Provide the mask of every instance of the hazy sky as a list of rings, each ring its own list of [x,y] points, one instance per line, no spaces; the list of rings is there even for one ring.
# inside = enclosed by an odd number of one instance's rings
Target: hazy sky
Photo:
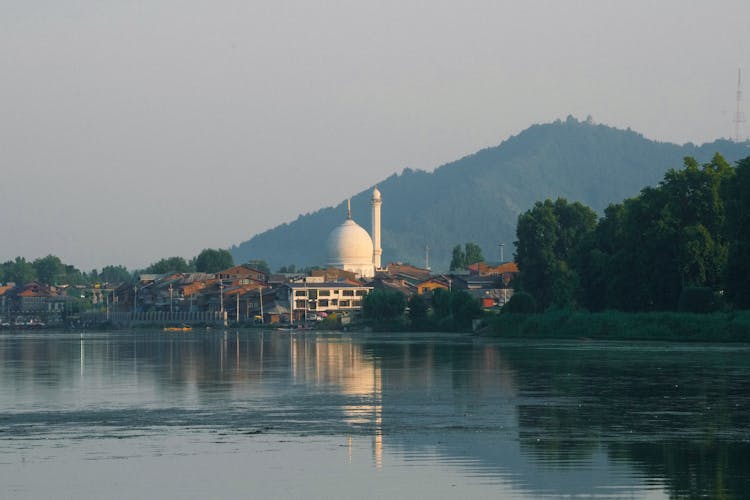
[[[30,260],[50,253],[86,271],[114,263],[139,268],[166,256],[192,257],[205,247],[226,247],[303,213],[334,204],[407,166],[427,170],[503,140],[534,124],[572,115],[623,128],[630,127],[655,140],[700,143],[732,135],[738,67],[743,67],[750,83],[750,1],[644,1],[357,1],[147,0],[0,0],[0,262],[21,255]]]

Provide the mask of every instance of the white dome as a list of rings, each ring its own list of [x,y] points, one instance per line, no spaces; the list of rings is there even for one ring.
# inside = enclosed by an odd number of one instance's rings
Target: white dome
[[[351,219],[347,219],[346,221],[332,230],[328,238],[327,247],[327,252],[330,266],[354,272],[365,277],[370,277],[374,276],[373,257],[373,242],[368,232]]]

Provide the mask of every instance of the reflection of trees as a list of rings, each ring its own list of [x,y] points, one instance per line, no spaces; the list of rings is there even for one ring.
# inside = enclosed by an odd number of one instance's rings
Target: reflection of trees
[[[716,498],[740,498],[747,488],[750,453],[747,430],[750,426],[750,382],[747,378],[747,363],[740,354],[701,352],[694,350],[684,352],[608,349],[519,351],[519,356],[512,356],[520,385],[528,395],[541,394],[539,401],[519,405],[519,435],[523,448],[531,455],[547,461],[554,460],[561,464],[570,464],[589,457],[603,442],[612,460],[628,461],[650,477],[665,480],[673,494],[680,496],[698,493]]]

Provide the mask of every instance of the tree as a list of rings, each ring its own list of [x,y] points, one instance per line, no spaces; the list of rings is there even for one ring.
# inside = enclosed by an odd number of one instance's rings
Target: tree
[[[451,312],[451,292],[442,288],[438,288],[432,291],[432,303],[433,313],[436,318],[441,319],[450,316]]]
[[[197,272],[210,273],[215,273],[222,270],[230,268],[234,265],[233,258],[230,252],[225,249],[203,249],[195,259],[195,268]]]
[[[48,255],[45,257],[36,259],[33,263],[33,265],[37,275],[37,280],[43,283],[57,285],[64,277],[65,272],[64,265],[58,257],[52,255]]]
[[[175,256],[174,257],[164,258],[152,264],[145,269],[142,273],[149,274],[185,273],[192,271],[192,269],[183,257]]]
[[[555,201],[537,202],[532,209],[520,215],[517,226],[516,261],[519,267],[521,288],[536,297],[542,310],[553,305],[557,307],[572,307],[577,304],[580,291],[578,272],[574,267],[580,250],[596,226],[596,214],[589,208],[577,202],[570,204],[564,199],[560,198]]]
[[[37,276],[34,266],[24,258],[19,256],[13,261],[8,261],[3,264],[3,282],[13,282],[18,285],[22,285],[36,280]]]
[[[466,242],[463,248],[459,245],[457,245],[453,248],[450,266],[451,271],[461,270],[465,269],[469,265],[485,261],[480,246],[472,242]]]
[[[132,282],[132,275],[127,269],[127,268],[121,265],[113,266],[115,265],[110,265],[104,267],[98,277],[104,282],[111,283]]]
[[[642,190],[639,196],[609,207],[594,233],[582,247],[581,258],[577,264],[582,280],[586,305],[592,309],[614,308],[629,311],[666,310],[678,308],[681,291],[687,287],[705,287],[717,289],[721,286],[727,259],[728,238],[723,232],[727,212],[724,206],[722,185],[731,181],[733,170],[720,155],[715,155],[710,162],[700,167],[693,158],[685,158],[683,170],[669,170],[658,187],[648,187]]]
[[[464,247],[465,249],[465,267],[480,262],[484,262],[484,258],[480,247],[478,244],[471,242],[467,242]]]
[[[723,193],[723,197],[726,201],[726,218],[723,230],[728,242],[728,252],[726,266],[724,274],[728,299],[737,306],[743,308],[750,308],[750,156],[738,162],[733,176],[727,180]]]
[[[365,318],[371,319],[377,321],[391,321],[402,317],[406,306],[406,299],[403,293],[394,290],[380,289],[376,289],[369,293],[363,300],[363,314]]]
[[[451,292],[450,303],[451,312],[456,325],[460,328],[467,328],[471,326],[472,320],[481,317],[482,311],[478,300],[474,297],[464,290],[456,290]]]
[[[253,268],[261,271],[268,275],[270,274],[270,270],[269,266],[265,260],[259,259],[252,259],[247,262],[247,265]]]
[[[503,313],[530,314],[536,312],[536,302],[532,296],[525,292],[515,292],[508,302],[504,305],[501,312]]]
[[[428,307],[425,302],[424,298],[414,293],[409,299],[407,303],[409,310],[409,317],[413,325],[424,321],[427,316]]]
[[[452,253],[452,257],[450,265],[450,271],[461,270],[466,268],[466,255],[464,251],[460,245],[456,245],[453,249]]]

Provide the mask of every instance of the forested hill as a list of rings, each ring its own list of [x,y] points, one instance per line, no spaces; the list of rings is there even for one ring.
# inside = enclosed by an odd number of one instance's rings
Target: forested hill
[[[511,259],[518,215],[541,199],[563,197],[571,201],[579,201],[601,213],[607,205],[638,194],[643,187],[657,184],[669,168],[682,168],[684,156],[694,156],[700,163],[707,162],[717,151],[731,163],[750,155],[750,143],[737,143],[721,140],[699,146],[654,142],[631,130],[622,130],[569,118],[565,121],[533,126],[500,144],[439,167],[432,173],[407,169],[378,183],[383,198],[381,231],[384,262],[401,261],[424,266],[425,244],[429,243],[431,267],[435,270],[447,270],[453,246],[460,243],[477,242],[488,260],[499,260],[499,243],[505,243],[505,259]],[[275,270],[282,265],[325,265],[325,244],[329,232],[344,220],[345,212],[343,199],[339,206],[321,209],[259,234],[230,249],[237,263],[262,258]],[[370,189],[352,196],[353,218],[370,232]]]

